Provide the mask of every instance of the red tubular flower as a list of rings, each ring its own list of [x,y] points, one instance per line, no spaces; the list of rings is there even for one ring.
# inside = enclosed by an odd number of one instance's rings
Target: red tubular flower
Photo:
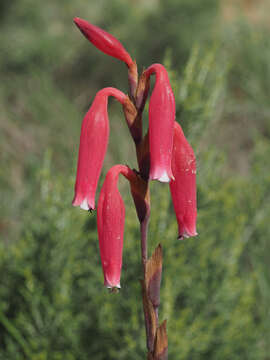
[[[83,34],[93,45],[106,54],[113,57],[125,62],[128,67],[132,67],[133,63],[132,59],[121,43],[113,36],[102,29],[84,20],[77,17],[74,18],[74,22]]]
[[[173,142],[173,137],[175,114],[175,100],[166,69],[160,64],[152,64],[145,72],[148,78],[152,73],[156,73],[156,79],[154,89],[151,95],[149,106],[149,136],[150,158],[150,171],[149,178],[152,180],[158,180],[162,182],[168,182],[174,178],[171,168],[171,162]]]
[[[90,210],[95,208],[95,196],[97,185],[107,148],[109,132],[109,125],[107,109],[108,100],[108,96],[114,96],[120,103],[124,104],[127,98],[125,94],[115,88],[107,87],[98,92],[89,110],[83,120],[81,129],[80,142],[75,189],[75,195],[72,204],[86,210]]]
[[[131,181],[137,177],[134,172],[126,166],[122,165],[115,165],[108,171],[103,185],[101,189],[97,209],[97,224],[99,241],[100,253],[104,277],[104,285],[110,288],[120,288],[120,281],[122,262],[123,238],[124,230],[125,210],[124,203],[117,187],[118,179],[120,173],[124,175],[127,179]]]
[[[170,189],[179,229],[179,235],[178,239],[182,240],[182,239],[197,235],[196,228],[196,218],[197,214],[196,199],[196,159],[192,148],[186,139],[180,125],[176,122],[174,122],[174,140],[173,145],[172,168],[175,179],[170,182]]]

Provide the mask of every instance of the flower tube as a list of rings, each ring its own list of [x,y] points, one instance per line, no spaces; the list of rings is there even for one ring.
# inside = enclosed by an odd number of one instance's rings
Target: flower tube
[[[104,277],[104,285],[109,288],[120,288],[120,282],[122,263],[123,239],[125,215],[125,206],[117,186],[119,174],[123,175],[130,181],[137,179],[135,174],[129,167],[122,165],[114,165],[108,172],[100,192],[97,209],[97,223],[100,253]]]
[[[168,74],[164,66],[160,64],[153,64],[144,72],[148,78],[151,74],[155,73],[156,77],[155,85],[150,99],[149,108],[149,136],[150,158],[150,172],[149,176],[150,180],[158,180],[162,182],[168,182],[174,178],[171,167],[171,162],[173,142],[173,137],[175,114],[175,101],[173,92],[169,81]]]
[[[176,121],[174,124],[174,137],[172,157],[172,169],[175,179],[170,182],[170,189],[178,225],[179,235],[178,239],[182,240],[189,237],[197,235],[196,228],[197,207],[196,204],[196,159],[192,148],[186,139],[180,125]]]
[[[85,37],[97,48],[101,51],[108,55],[116,58],[126,63],[129,68],[133,66],[133,61],[129,54],[125,49],[121,43],[113,36],[102,29],[84,20],[77,17],[74,18],[74,22],[80,30]]]
[[[72,204],[75,206],[79,206],[85,210],[90,210],[95,208],[95,196],[97,185],[107,148],[109,132],[109,124],[107,108],[108,100],[108,96],[113,96],[123,105],[125,104],[127,97],[124,93],[114,88],[109,87],[103,89],[98,92],[89,110],[83,120],[81,129],[79,153],[78,158],[77,173],[75,187],[75,194]]]

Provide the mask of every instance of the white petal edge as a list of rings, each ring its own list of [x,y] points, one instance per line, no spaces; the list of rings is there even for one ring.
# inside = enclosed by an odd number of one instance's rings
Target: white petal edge
[[[177,237],[179,238],[176,239],[181,240],[179,241],[186,239],[184,238],[188,238],[193,237],[198,235],[198,234],[196,231],[194,234],[190,235],[185,231],[184,234],[183,234]]]
[[[115,286],[105,285],[108,289],[116,288],[121,289],[121,288],[120,284],[119,284]]]
[[[161,182],[170,182],[170,179],[167,173],[168,172],[164,172],[157,180]]]
[[[87,198],[85,198],[80,205],[80,208],[84,210],[88,211],[89,209]]]

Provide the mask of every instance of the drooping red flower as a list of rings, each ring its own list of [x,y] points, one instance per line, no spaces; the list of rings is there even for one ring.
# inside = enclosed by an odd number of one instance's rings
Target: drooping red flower
[[[196,159],[192,148],[185,137],[181,127],[177,122],[174,122],[174,137],[172,157],[172,169],[175,179],[170,182],[170,189],[171,193],[179,230],[179,239],[182,239],[197,235],[196,228],[197,207],[196,198]]]
[[[83,34],[93,45],[106,54],[116,58],[126,63],[129,68],[133,66],[133,61],[129,54],[125,49],[121,43],[115,37],[108,33],[104,30],[84,20],[77,17],[74,18],[74,22]]]
[[[89,110],[83,120],[81,129],[79,153],[78,158],[77,173],[75,187],[75,194],[72,204],[86,210],[90,210],[95,208],[95,196],[97,185],[107,148],[109,132],[109,124],[107,108],[108,100],[108,96],[113,96],[123,105],[128,97],[125,94],[114,88],[109,87],[103,89],[98,92]]]
[[[123,165],[114,165],[108,172],[100,192],[97,209],[97,224],[101,259],[104,277],[104,285],[110,288],[120,288],[120,282],[122,263],[123,239],[125,215],[125,208],[124,203],[117,187],[119,174],[123,175],[130,181],[136,180],[136,175],[131,169]]]
[[[158,180],[162,182],[169,182],[173,177],[173,173],[171,167],[171,163],[173,142],[173,138],[175,114],[175,98],[169,81],[168,74],[164,66],[160,64],[152,64],[145,72],[148,77],[155,72],[156,78],[155,85],[150,99],[149,108],[149,136],[150,158],[150,171],[149,178],[152,180]]]

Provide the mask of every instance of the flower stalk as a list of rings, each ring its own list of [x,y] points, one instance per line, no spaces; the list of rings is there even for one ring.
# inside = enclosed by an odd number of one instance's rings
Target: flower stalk
[[[140,225],[141,245],[141,256],[143,272],[143,279],[141,280],[142,296],[146,333],[146,343],[148,351],[147,359],[158,360],[166,360],[168,357],[168,343],[166,329],[166,322],[159,327],[158,309],[160,304],[160,287],[162,275],[162,248],[160,243],[148,260],[148,248],[147,244],[148,236],[148,229],[150,217],[150,193],[149,180],[150,167],[149,144],[149,136],[148,132],[140,142],[135,142],[138,165],[140,172],[140,186],[138,186],[140,197],[137,192],[132,192],[133,199],[135,204]],[[136,92],[136,96],[133,100],[138,114],[142,114],[148,94],[149,88],[149,78],[143,73],[140,78]],[[130,92],[132,87],[130,82]]]

